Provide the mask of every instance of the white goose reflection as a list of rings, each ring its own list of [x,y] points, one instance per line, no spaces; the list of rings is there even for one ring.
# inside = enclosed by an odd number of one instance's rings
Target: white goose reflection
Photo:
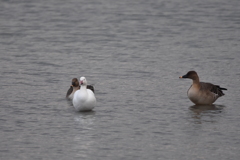
[[[80,112],[82,113],[77,112],[75,118],[74,116],[74,120],[76,124],[76,133],[74,139],[74,150],[76,150],[77,151],[75,156],[80,158],[84,158],[88,157],[92,150],[93,145],[94,147],[95,142],[94,138],[95,134],[94,134],[95,116],[95,112],[93,111],[91,112]]]
[[[80,127],[84,128],[82,129],[87,129],[91,130],[94,123],[95,117],[95,112],[93,111],[89,112],[81,112],[80,114],[80,112],[74,117],[74,121],[77,122],[78,125],[79,123]]]

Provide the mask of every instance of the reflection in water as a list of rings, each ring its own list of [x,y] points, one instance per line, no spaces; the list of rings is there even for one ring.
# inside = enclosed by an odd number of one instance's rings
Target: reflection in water
[[[71,100],[67,100],[67,102],[68,106],[74,107],[73,106],[73,104]]]
[[[199,115],[203,112],[212,111],[221,112],[222,110],[225,106],[221,105],[195,105],[191,106],[188,108],[194,112]]]
[[[216,121],[212,118],[221,113],[222,113],[224,107],[225,109],[225,106],[223,105],[192,105],[194,106],[190,106],[189,109],[189,110],[193,111],[191,112],[192,118],[194,118],[199,123],[201,123],[201,121],[208,121],[212,122]],[[211,119],[208,119],[209,117]],[[206,118],[207,116],[208,118]]]
[[[93,111],[89,112],[76,112],[76,117],[75,115],[74,120],[76,123],[76,133],[74,139],[75,144],[74,149],[75,150],[77,151],[76,154],[77,157],[84,157],[86,158],[91,151],[94,144],[94,128],[93,128],[95,120],[95,112]]]
[[[80,126],[80,127],[84,129],[88,129],[91,130],[92,128],[93,123],[94,125],[95,115],[95,111],[92,111],[88,112],[76,112],[77,116],[74,117],[75,122],[77,122]]]

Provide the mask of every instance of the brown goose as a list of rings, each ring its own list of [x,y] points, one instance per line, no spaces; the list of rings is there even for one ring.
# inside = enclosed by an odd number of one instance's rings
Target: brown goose
[[[220,97],[224,95],[225,94],[221,91],[224,90],[228,90],[225,88],[221,88],[220,86],[209,83],[201,82],[199,80],[198,74],[194,71],[190,71],[185,75],[178,77],[181,78],[188,78],[193,80],[193,84],[190,87],[187,92],[188,97],[193,103],[197,104],[208,105],[212,104]]]

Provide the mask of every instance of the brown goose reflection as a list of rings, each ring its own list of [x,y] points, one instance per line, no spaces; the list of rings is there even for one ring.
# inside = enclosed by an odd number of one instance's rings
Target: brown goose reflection
[[[220,116],[218,115],[222,113],[224,108],[226,107],[222,105],[192,105],[194,106],[190,106],[189,109],[192,112],[190,113],[192,118],[193,118],[195,123],[199,123],[201,124],[203,122],[210,122],[214,123],[217,122],[216,118]]]
[[[218,113],[222,112],[222,109],[226,106],[222,105],[215,105],[211,104],[213,105],[194,105],[189,107],[189,109],[198,115],[199,115],[204,112],[213,112],[211,113],[215,112]]]

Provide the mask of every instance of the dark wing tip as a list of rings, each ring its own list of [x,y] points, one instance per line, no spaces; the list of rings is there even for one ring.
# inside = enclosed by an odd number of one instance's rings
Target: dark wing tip
[[[225,88],[219,88],[222,90],[228,90]]]
[[[211,90],[211,92],[212,92],[220,96],[226,95],[221,91],[224,90],[228,90],[226,88],[222,88],[218,85],[214,85]]]
[[[87,85],[87,89],[93,90],[92,91],[94,94],[94,87],[91,85]]]
[[[73,87],[71,85],[68,91],[67,90],[66,98],[68,98],[68,97],[73,91]]]

